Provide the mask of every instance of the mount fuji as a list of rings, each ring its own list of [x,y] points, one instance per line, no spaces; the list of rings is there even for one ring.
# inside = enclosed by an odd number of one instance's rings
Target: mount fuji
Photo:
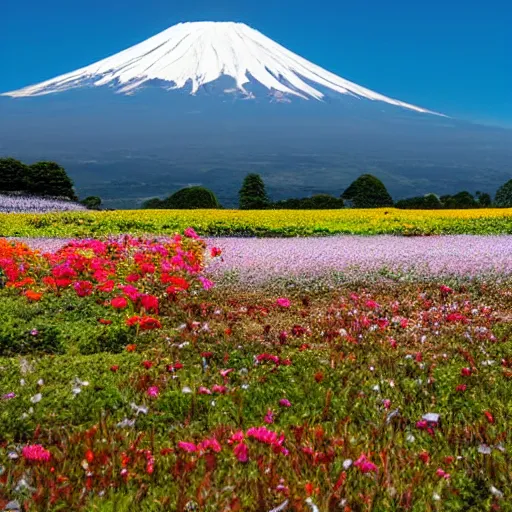
[[[100,194],[113,206],[133,205],[149,196],[166,194],[186,184],[201,183],[213,188],[227,205],[231,204],[245,172],[261,172],[275,198],[312,193],[342,191],[352,178],[363,172],[374,172],[384,180],[395,197],[429,192],[450,193],[463,188],[493,190],[508,178],[507,163],[512,155],[510,131],[461,122],[431,110],[380,94],[340,77],[294,53],[245,24],[229,22],[180,23],[136,45],[93,64],[43,82],[0,94],[0,152],[26,159],[53,158],[66,165],[82,194]]]

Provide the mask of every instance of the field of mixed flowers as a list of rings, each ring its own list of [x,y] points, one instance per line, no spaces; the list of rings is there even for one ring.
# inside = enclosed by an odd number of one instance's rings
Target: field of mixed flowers
[[[512,234],[512,209],[440,210],[436,211],[402,210],[387,208],[383,209],[307,210],[303,211],[291,210],[248,211],[234,210],[144,210],[92,212],[70,212],[39,214],[0,214],[0,236],[19,237],[80,237],[122,234],[173,234],[191,226],[202,236],[272,236],[279,237],[345,234],[371,235],[380,234],[407,235],[466,234],[485,235]]]
[[[107,239],[20,242],[0,239],[0,510],[201,511],[449,511],[512,510],[511,448],[512,380],[512,307],[510,243],[508,237],[349,238],[282,240],[270,248],[270,240],[202,239],[189,227],[180,235],[157,239],[126,236]],[[313,275],[315,269],[347,275],[328,287],[313,287],[302,278]],[[403,279],[403,264],[422,258],[421,269],[410,279]],[[290,267],[296,279],[265,289],[262,277],[278,282]],[[470,222],[511,222],[505,217],[468,217]],[[59,217],[59,229],[67,229],[63,220],[96,217]],[[235,287],[226,276],[234,270],[239,273]]]

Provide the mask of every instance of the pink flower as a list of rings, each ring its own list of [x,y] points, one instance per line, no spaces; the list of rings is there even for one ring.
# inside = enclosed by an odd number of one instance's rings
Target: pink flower
[[[22,456],[28,461],[45,462],[50,460],[51,456],[50,452],[43,447],[44,446],[37,444],[33,444],[35,445],[31,445],[25,446],[22,450]]]
[[[288,400],[283,398],[279,401],[279,405],[283,407],[291,407],[291,402]]]
[[[118,296],[120,297],[116,297],[111,300],[111,306],[116,309],[123,309],[127,307],[128,303],[127,299],[124,297]]]
[[[391,405],[391,400],[389,399],[384,399],[383,401],[383,405],[385,409],[389,409]]]
[[[230,373],[234,371],[234,369],[232,368],[228,369],[219,370],[222,377],[226,378]]]
[[[278,298],[276,302],[277,305],[283,308],[289,308],[291,305],[291,301],[287,298]]]
[[[370,462],[364,454],[363,454],[354,462],[354,466],[359,468],[362,473],[377,472],[378,468],[377,467],[374,463]]]
[[[202,386],[198,388],[198,394],[209,395],[213,394],[211,393],[213,392],[209,389],[203,386]]]
[[[247,445],[243,442],[241,442],[236,445],[234,449],[234,453],[238,461],[244,463],[248,461],[249,460],[248,453],[248,449]]]
[[[240,430],[233,434],[229,440],[228,441],[229,444],[232,444],[236,442],[240,442],[243,441],[244,437],[244,435],[243,431]]]
[[[219,453],[222,449],[220,443],[214,438],[210,439],[207,439],[199,443],[198,447],[200,451],[205,451],[210,448],[213,452]]]
[[[269,409],[268,409],[266,414],[264,418],[264,422],[268,424],[272,424],[274,421],[274,416],[273,412]]]
[[[189,227],[184,230],[184,234],[186,237],[196,239],[196,240],[200,238],[192,227]]]
[[[227,392],[227,388],[228,387],[215,384],[216,385],[212,386],[212,392],[215,393],[224,394]]]
[[[178,447],[186,452],[191,453],[196,452],[198,451],[198,447],[193,443],[186,442],[182,441],[181,440],[178,444]]]
[[[73,284],[73,286],[76,292],[79,297],[84,297],[92,294],[93,288],[93,284],[89,281],[78,281]]]
[[[156,386],[152,386],[148,388],[147,393],[148,396],[154,398],[158,396],[159,394],[159,388]]]
[[[202,284],[204,289],[206,290],[210,290],[214,285],[214,283],[208,279],[202,276],[197,277]]]
[[[451,476],[450,474],[445,472],[443,469],[439,468],[438,470],[437,468],[436,474],[440,477],[445,479],[448,480],[452,477]]]
[[[366,307],[370,309],[377,309],[381,306],[378,303],[372,300],[368,300],[366,303]]]

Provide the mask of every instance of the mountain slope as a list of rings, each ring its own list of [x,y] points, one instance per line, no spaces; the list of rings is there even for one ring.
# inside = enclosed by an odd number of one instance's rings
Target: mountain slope
[[[146,85],[156,82],[168,89],[181,89],[190,83],[192,95],[196,93],[200,87],[214,82],[224,76],[231,77],[235,83],[234,89],[224,89],[224,93],[239,92],[249,99],[253,94],[246,86],[255,81],[279,97],[292,97],[321,100],[325,96],[323,91],[328,90],[337,94],[353,96],[386,103],[423,113],[433,113],[425,109],[377,93],[342,78],[298,56],[254,29],[242,23],[224,22],[194,22],[178,24],[130,48],[98,62],[72,72],[38,84],[3,94],[12,97],[36,96],[60,92],[75,88],[107,85],[115,88],[118,92],[128,94]]]

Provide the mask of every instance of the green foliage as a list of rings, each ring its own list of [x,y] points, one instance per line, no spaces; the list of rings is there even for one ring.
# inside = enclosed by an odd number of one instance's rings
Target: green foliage
[[[101,208],[101,204],[102,202],[100,197],[96,196],[89,196],[84,199],[80,202],[88,209],[93,210],[100,210]]]
[[[77,199],[73,187],[73,183],[63,168],[55,162],[47,162],[43,161],[34,164],[28,167],[27,176],[27,191],[36,195],[45,196],[65,197],[71,199]]]
[[[495,204],[499,207],[508,208],[512,207],[512,179],[511,179],[499,188],[496,194],[495,199]]]
[[[444,196],[443,207],[447,209],[470,209],[479,207],[479,203],[477,202],[472,194],[466,191],[462,191],[452,196]]]
[[[152,198],[142,203],[141,208],[144,209],[164,209],[165,207],[165,202],[159,198]]]
[[[248,174],[245,178],[239,193],[239,208],[242,210],[251,210],[266,209],[270,204],[266,191],[264,182],[259,174]]]
[[[333,196],[328,194],[320,194],[305,198],[292,198],[276,202],[271,206],[275,209],[302,209],[306,210],[323,209],[340,209],[344,207],[344,203],[342,199]]]
[[[26,165],[19,161],[12,158],[2,158],[0,161],[0,192],[26,191],[26,179],[28,170]]]
[[[384,184],[379,179],[372,175],[368,174],[364,174],[355,180],[342,194],[340,198],[350,201],[353,208],[375,208],[393,206],[393,201]]]
[[[492,199],[490,195],[490,194],[483,192],[477,191],[476,194],[477,199],[479,206],[483,208],[490,207],[492,204]]]
[[[179,190],[164,200],[164,207],[170,209],[212,209],[219,208],[220,205],[214,193],[210,190],[204,187],[198,186],[189,187]]]
[[[428,195],[415,197],[400,200],[396,202],[395,207],[401,209],[420,209],[429,210],[438,209],[442,208],[442,204],[438,197],[434,194],[426,194]]]

